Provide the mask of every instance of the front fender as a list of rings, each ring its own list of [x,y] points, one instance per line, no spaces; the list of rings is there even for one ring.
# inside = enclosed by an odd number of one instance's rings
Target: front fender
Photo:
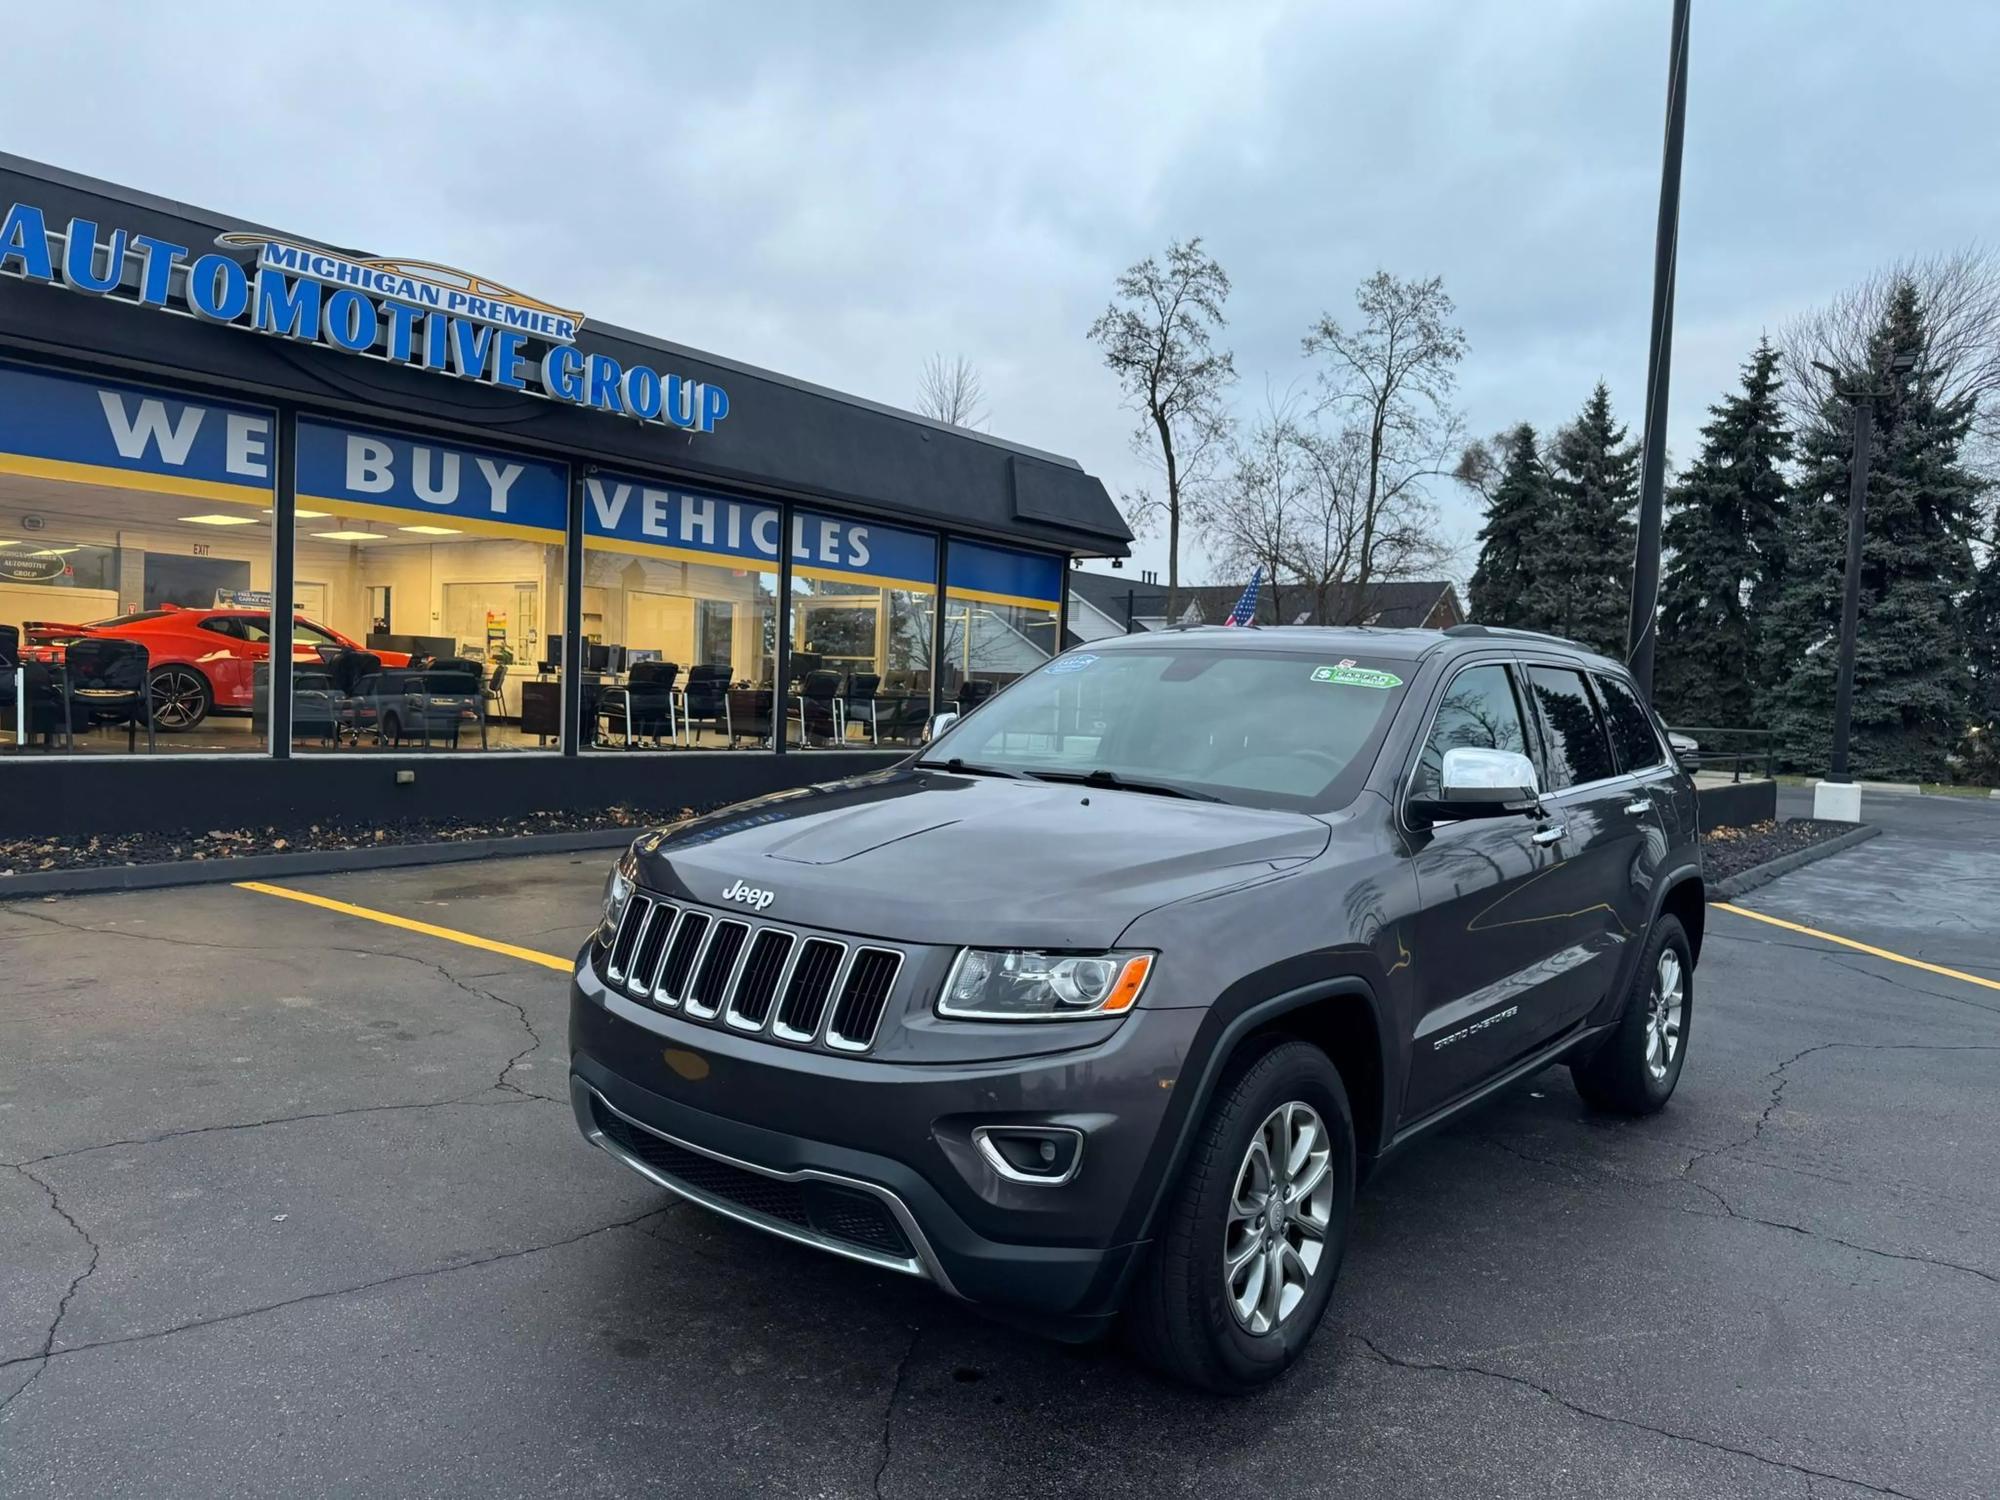
[[[1382,1080],[1374,1140],[1385,1141],[1392,1133],[1391,1100],[1400,1098],[1389,1039],[1393,1032],[1380,1012],[1375,991],[1360,975],[1326,976],[1274,993],[1248,978],[1219,999],[1204,1018],[1190,1048],[1189,1064],[1173,1082],[1174,1098],[1161,1125],[1118,1236],[1121,1241],[1151,1239],[1171,1191],[1176,1186],[1227,1065],[1243,1040],[1297,1012],[1331,1001],[1363,1006],[1375,1037]]]

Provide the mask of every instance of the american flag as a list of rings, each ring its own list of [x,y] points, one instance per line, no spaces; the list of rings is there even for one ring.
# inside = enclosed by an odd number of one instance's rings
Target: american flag
[[[1255,618],[1261,584],[1261,568],[1257,568],[1246,588],[1223,623],[1227,626],[1243,627],[1251,625]]]

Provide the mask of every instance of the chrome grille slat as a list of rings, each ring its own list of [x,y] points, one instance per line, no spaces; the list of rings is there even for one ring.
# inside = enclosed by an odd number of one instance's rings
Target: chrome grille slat
[[[655,905],[651,898],[634,892],[628,899],[622,912],[606,963],[606,977],[614,982],[622,982],[642,930]]]
[[[626,991],[637,998],[648,998],[666,950],[666,940],[678,915],[678,909],[666,902],[656,902],[634,950],[625,983]]]
[[[767,926],[757,930],[747,945],[741,973],[733,989],[725,1015],[726,1023],[733,1028],[752,1032],[761,1031],[770,1018],[794,963],[800,944],[796,934],[785,928]]]
[[[680,1004],[692,979],[712,921],[708,915],[690,908],[684,910],[675,930],[656,990],[660,1003],[672,1007]]]
[[[897,947],[739,917],[729,910],[710,910],[652,892],[634,891],[604,954],[606,984],[640,1002],[741,1033],[846,1054],[861,1054],[873,1049],[908,964],[909,953]]]
[[[904,957],[900,950],[869,946],[855,948],[826,1023],[826,1045],[840,1051],[865,1052],[872,1044],[901,971]]]
[[[781,995],[771,1027],[772,1035],[787,1041],[809,1043],[816,1039],[828,1012],[846,963],[848,945],[835,939],[810,937],[801,945],[801,954]]]
[[[720,1013],[728,999],[747,945],[750,929],[749,922],[719,918],[711,923],[707,941],[686,992],[684,1007],[687,1014],[702,1019],[712,1018]]]

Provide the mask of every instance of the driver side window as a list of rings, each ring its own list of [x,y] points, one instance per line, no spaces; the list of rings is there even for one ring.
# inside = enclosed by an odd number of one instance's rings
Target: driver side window
[[[1506,666],[1496,663],[1467,668],[1452,679],[1440,704],[1430,734],[1419,760],[1412,791],[1419,798],[1440,796],[1443,759],[1448,749],[1469,747],[1506,750],[1529,755],[1523,717]]]

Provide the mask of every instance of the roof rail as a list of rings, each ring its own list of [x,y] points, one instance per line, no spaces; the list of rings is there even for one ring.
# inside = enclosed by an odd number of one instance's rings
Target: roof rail
[[[1509,627],[1488,626],[1474,623],[1461,623],[1445,627],[1442,633],[1448,637],[1495,637],[1549,641],[1593,655],[1602,654],[1582,643],[1553,633]]]

